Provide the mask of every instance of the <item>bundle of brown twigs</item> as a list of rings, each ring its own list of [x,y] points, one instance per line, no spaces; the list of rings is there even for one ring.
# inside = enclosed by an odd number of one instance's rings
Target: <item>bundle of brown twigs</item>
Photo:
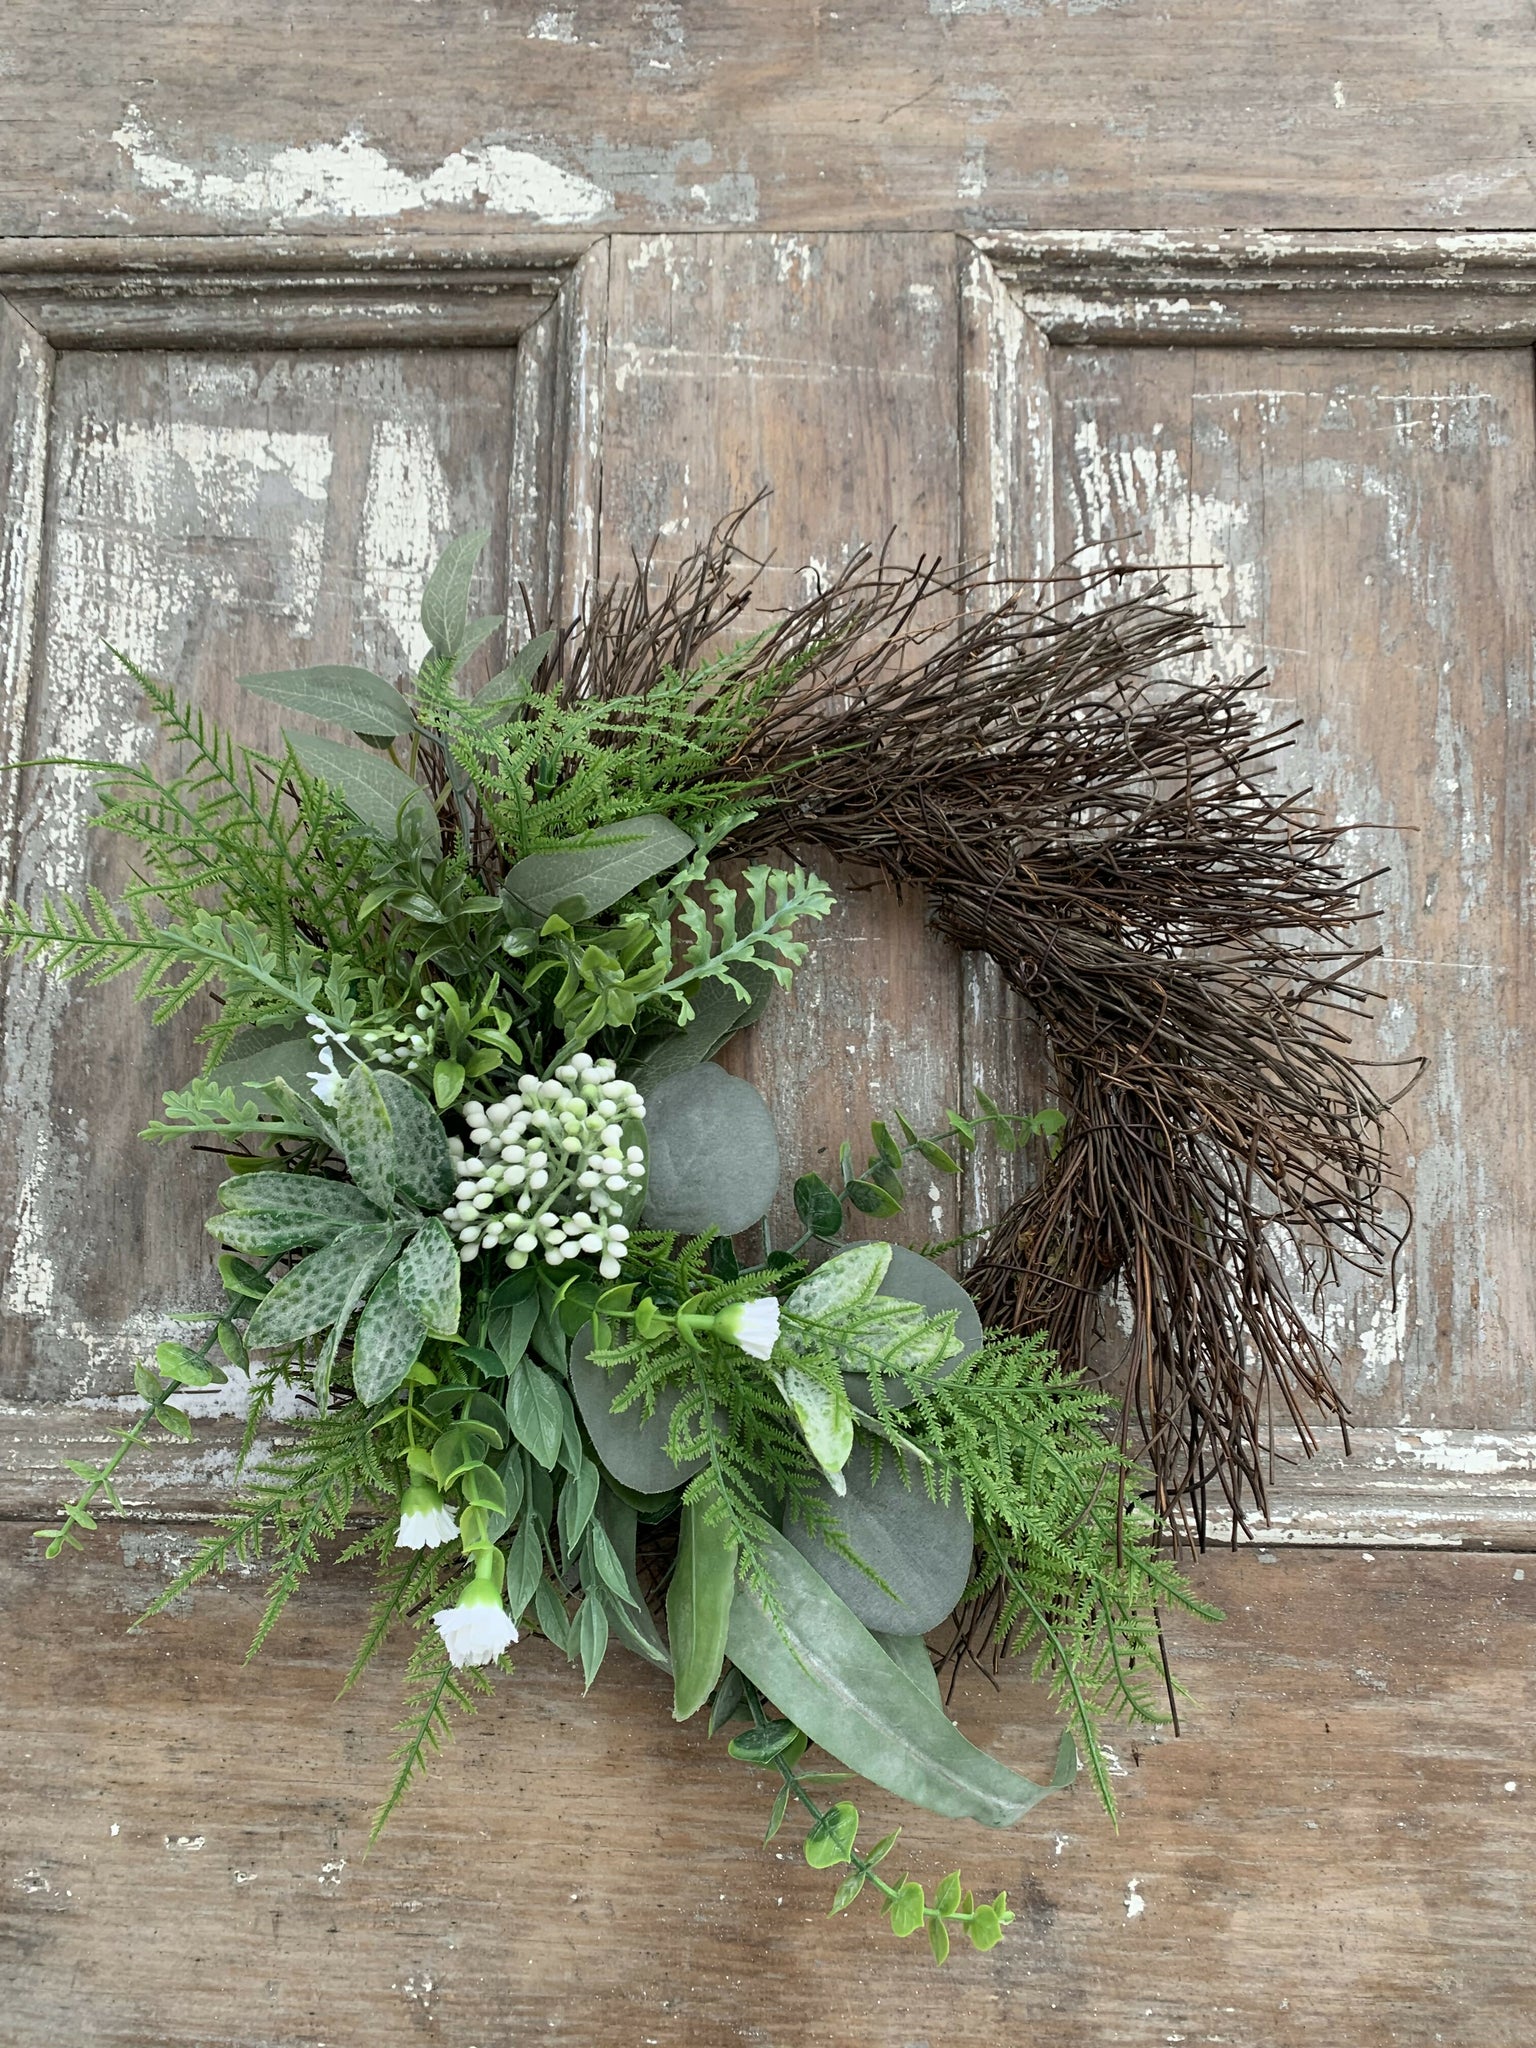
[[[1350,1036],[1367,1002],[1364,885],[1343,857],[1349,829],[1273,779],[1297,726],[1267,727],[1259,676],[1211,677],[1207,627],[1148,574],[1065,575],[1045,586],[1000,583],[984,569],[899,564],[867,551],[759,636],[733,677],[788,675],[727,772],[763,778],[758,813],[725,850],[820,849],[924,892],[933,925],[961,947],[989,955],[1040,1017],[1068,1130],[1040,1181],[998,1220],[965,1282],[993,1327],[1048,1330],[1063,1359],[1122,1374],[1125,1428],[1145,1443],[1166,1527],[1200,1541],[1213,1487],[1237,1524],[1266,1498],[1266,1438],[1277,1414],[1310,1446],[1317,1417],[1345,1417],[1317,1302],[1344,1265],[1387,1273],[1403,1233],[1388,1217],[1384,1132],[1391,1105]],[[598,596],[559,652],[569,693],[617,698],[667,667],[685,673],[752,605],[758,565],[739,548],[741,512],[668,577],[644,563]],[[1129,1343],[1105,1345],[1109,1302],[1118,1291]]]

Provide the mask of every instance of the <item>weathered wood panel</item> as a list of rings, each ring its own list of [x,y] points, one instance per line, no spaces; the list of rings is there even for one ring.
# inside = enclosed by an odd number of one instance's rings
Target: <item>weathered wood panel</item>
[[[1328,811],[1366,826],[1348,842],[1359,868],[1390,867],[1372,891],[1381,946],[1378,1022],[1356,1042],[1382,1061],[1426,1056],[1429,1069],[1403,1105],[1397,1169],[1416,1213],[1397,1292],[1351,1278],[1329,1297],[1324,1322],[1344,1352],[1346,1393],[1358,1422],[1528,1426],[1536,1417],[1536,1319],[1527,1252],[1536,1218],[1526,1152],[1536,1093],[1529,867],[1533,631],[1536,627],[1536,431],[1528,350],[1082,347],[1050,351],[1057,549],[1162,564],[1217,624],[1217,659],[1236,672],[1267,666],[1272,721],[1304,718],[1298,745],[1277,772],[1314,788]]]
[[[113,0],[76,0],[63,16],[44,0],[17,0],[8,11],[0,99],[0,221],[13,233],[245,232],[279,222],[320,235],[360,222],[437,228],[482,217],[517,225],[811,228],[1168,225],[1513,226],[1531,222],[1530,104],[1536,80],[1527,13],[1517,0],[1448,7],[1425,0],[1297,0],[1281,9],[1260,0],[945,0],[899,9],[864,0],[832,7],[779,0],[506,0],[490,9],[424,9],[408,0],[307,0],[276,33],[266,12],[211,0],[192,17],[168,0],[125,9]]]
[[[492,528],[481,608],[501,608],[507,531],[514,353],[501,350],[265,355],[70,351],[56,364],[38,643],[21,753],[143,758],[155,742],[136,686],[111,658],[116,647],[261,747],[276,741],[282,713],[233,689],[238,675],[320,659],[365,661],[391,674],[426,647],[415,618],[422,581],[442,540],[475,524]],[[49,1399],[122,1386],[130,1357],[171,1330],[165,1316],[207,1299],[210,1263],[202,1222],[218,1172],[214,1159],[149,1153],[136,1138],[164,1091],[197,1071],[190,1012],[157,1034],[121,984],[100,991],[61,987],[19,967],[7,977],[0,1140],[15,1224],[3,1256],[7,1390],[18,1399]],[[16,886],[27,901],[92,880],[114,895],[129,872],[125,847],[88,830],[89,790],[84,775],[30,773],[21,780]],[[25,614],[6,619],[25,653]]]
[[[957,553],[956,250],[952,237],[714,236],[613,238],[602,478],[602,572],[610,577],[661,534],[660,562],[672,561],[702,540],[714,520],[768,487],[774,493],[741,536],[749,552],[774,558],[758,585],[764,618],[807,592],[807,567],[839,568],[860,545],[879,546],[893,529],[902,556]],[[862,1165],[870,1120],[901,1106],[912,1119],[931,1123],[957,1096],[959,958],[925,927],[922,906],[821,864],[841,899],[832,919],[807,931],[813,948],[795,987],[732,1057],[763,1091],[780,1121],[786,1185],[812,1169],[834,1178],[839,1144],[850,1139]],[[954,1187],[932,1182],[902,1224],[915,1241],[948,1239],[957,1229]],[[781,1202],[775,1228],[798,1235],[792,1212]]]
[[[185,1537],[131,1529],[108,1536],[91,1565],[63,1572],[8,1538],[0,1630],[8,1729],[0,1905],[7,2040],[21,2048],[88,2040],[94,2048],[318,2048],[325,2042],[704,2044],[751,2042],[829,2048],[1048,2039],[1054,2048],[1203,2041],[1258,2048],[1336,2040],[1355,2048],[1524,2048],[1531,2030],[1525,1890],[1535,1848],[1531,1738],[1536,1582],[1520,1559],[1339,1555],[1208,1561],[1199,1583],[1230,1615],[1224,1628],[1174,1627],[1175,1663],[1191,1692],[1183,1740],[1116,1740],[1118,1837],[1079,1788],[1004,1835],[903,1812],[877,1792],[860,1800],[871,1833],[903,1820],[902,1862],[926,1880],[960,1863],[977,1885],[1006,1885],[1021,1917],[1001,1949],[936,1970],[916,1942],[895,1943],[864,1903],[829,1923],[827,1877],[803,1867],[797,1837],[760,1847],[769,1789],[670,1714],[656,1674],[617,1661],[585,1701],[565,1665],[536,1643],[366,1857],[365,1822],[385,1772],[395,1672],[376,1671],[352,1700],[333,1702],[365,1605],[354,1576],[323,1575],[251,1670],[239,1661],[259,1608],[259,1584],[230,1580],[132,1637],[123,1632]],[[957,1699],[960,1722],[1027,1769],[1052,1749],[1051,1713],[1013,1673],[995,1691],[977,1679]]]
[[[1536,1433],[1499,1430],[1406,1429],[1353,1431],[1348,1457],[1335,1436],[1308,1458],[1295,1431],[1277,1431],[1270,1449],[1271,1518],[1237,1534],[1241,1548],[1368,1546],[1477,1551],[1536,1549]],[[187,1446],[157,1433],[138,1449],[120,1479],[124,1519],[140,1526],[193,1522],[219,1512],[229,1501],[241,1425],[231,1416],[237,1397],[230,1388],[182,1397],[199,1424]],[[120,1406],[0,1407],[0,1517],[32,1526],[51,1521],[71,1484],[63,1459],[103,1461],[130,1401]],[[1216,1549],[1230,1540],[1231,1528],[1213,1515],[1207,1526],[1208,1542]],[[260,1464],[272,1437],[262,1435],[253,1462]]]

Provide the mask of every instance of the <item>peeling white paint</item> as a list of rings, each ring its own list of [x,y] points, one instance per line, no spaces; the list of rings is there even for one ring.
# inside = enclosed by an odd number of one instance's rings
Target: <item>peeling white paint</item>
[[[407,660],[415,667],[426,657],[430,644],[420,620],[420,597],[443,533],[451,527],[452,501],[435,440],[426,422],[394,419],[380,421],[373,429],[368,481],[363,510],[363,549],[365,610],[386,619]]]
[[[130,104],[112,139],[128,158],[140,185],[180,207],[226,221],[257,221],[267,224],[319,220],[389,219],[428,209],[466,209],[558,226],[585,226],[612,214],[616,208],[612,191],[529,150],[496,143],[465,145],[423,176],[398,167],[354,129],[337,140],[280,148],[234,172],[199,168],[168,153],[135,106]]]
[[[1140,1891],[1141,1880],[1133,1877],[1127,1881],[1124,1903],[1126,1919],[1131,1920],[1141,1917],[1145,1911],[1146,1902]]]
[[[527,39],[574,45],[577,41],[574,10],[546,9],[536,16],[527,33]]]

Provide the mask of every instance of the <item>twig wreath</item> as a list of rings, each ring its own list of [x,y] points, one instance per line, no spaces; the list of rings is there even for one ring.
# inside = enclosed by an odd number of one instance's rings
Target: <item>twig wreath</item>
[[[327,1542],[375,1565],[377,1597],[352,1680],[400,1622],[416,1628],[397,1775],[375,1830],[522,1630],[543,1635],[593,1682],[614,1641],[670,1675],[678,1718],[703,1710],[735,1756],[778,1780],[770,1840],[795,1802],[812,1866],[845,1869],[832,1910],[873,1888],[895,1932],[991,1948],[1011,1918],[1006,1901],[881,1871],[897,1837],[860,1848],[857,1809],[801,1761],[813,1741],[844,1767],[938,1813],[1007,1826],[1085,1766],[1112,1815],[1099,1717],[1161,1718],[1160,1606],[1201,1612],[1163,1545],[1202,1526],[1206,1489],[1262,1505],[1267,1412],[1342,1412],[1327,1350],[1282,1275],[1384,1263],[1382,1100],[1339,1020],[1361,1004],[1360,881],[1340,861],[1341,830],[1267,781],[1287,734],[1263,729],[1254,681],[1166,680],[1207,646],[1189,611],[1102,583],[1090,604],[865,554],[765,632],[732,638],[754,589],[736,515],[668,579],[643,562],[564,628],[541,628],[478,690],[465,672],[503,621],[467,614],[481,533],[451,543],[422,599],[430,652],[413,678],[333,666],[245,678],[249,691],[342,729],[345,742],[289,731],[280,757],[250,752],[135,668],[179,766],[52,762],[95,783],[99,824],[134,843],[138,865],[126,895],[5,907],[9,950],[92,983],[132,969],[157,1021],[202,1002],[205,1070],[169,1091],[149,1140],[192,1136],[227,1159],[214,1234],[223,1298],[134,1370],[144,1410],[48,1532],[50,1556],[79,1545],[149,1427],[191,1433],[174,1393],[238,1376],[250,1392],[237,1499],[155,1607],[235,1560],[266,1559],[272,1580],[257,1647]],[[1027,1112],[975,1094],[925,1133],[892,1105],[861,1167],[841,1136],[838,1181],[798,1173],[793,1243],[767,1241],[783,1167],[771,1105],[712,1058],[797,972],[832,893],[790,854],[829,853],[924,895],[933,923],[959,946],[988,954],[1043,1020],[1059,1102]],[[950,1646],[1026,1655],[1069,1720],[1051,1781],[1036,1783],[970,1744],[947,1717],[925,1636],[953,1617]],[[1041,1169],[959,1285],[932,1246],[845,1238],[855,1214],[899,1225],[907,1166],[956,1173],[967,1149],[1033,1145]],[[1107,1289],[1121,1287],[1132,1329],[1118,1426],[1091,1369]],[[260,1433],[284,1393],[300,1418],[269,1443]]]

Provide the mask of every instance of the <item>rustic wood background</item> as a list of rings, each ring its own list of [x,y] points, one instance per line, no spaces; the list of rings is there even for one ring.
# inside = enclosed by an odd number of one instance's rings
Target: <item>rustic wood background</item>
[[[351,2048],[354,2042],[914,2044],[995,2041],[1522,2048],[1534,2027],[1528,1953],[1536,1456],[1530,839],[1536,299],[1530,8],[1315,0],[930,0],[920,6],[310,4],[282,11],[13,1],[0,40],[0,673],[7,758],[151,743],[106,641],[228,712],[238,674],[313,659],[407,660],[421,575],[446,533],[492,527],[478,608],[499,608],[518,577],[559,610],[658,531],[681,550],[722,510],[772,483],[766,603],[859,541],[995,557],[1027,574],[1070,549],[1158,560],[1213,618],[1222,663],[1267,668],[1275,715],[1308,719],[1295,769],[1382,860],[1379,1057],[1426,1057],[1398,1154],[1419,1217],[1396,1292],[1345,1286],[1326,1307],[1358,1427],[1356,1457],[1277,1464],[1273,1525],[1196,1569],[1225,1626],[1174,1628],[1174,1658],[1193,1694],[1182,1739],[1113,1736],[1125,1817],[1117,1837],[1079,1791],[1005,1836],[908,1815],[912,1871],[1008,1885],[1021,1919],[1003,1948],[939,1972],[859,1912],[829,1925],[824,1878],[756,1843],[767,1797],[618,1656],[589,1699],[537,1643],[372,1855],[362,1849],[396,1714],[393,1670],[334,1705],[366,1599],[357,1577],[327,1572],[246,1671],[259,1579],[210,1586],[136,1636],[125,1629],[221,1500],[233,1436],[213,1397],[191,1453],[155,1452],[85,1565],[44,1564],[29,1532],[57,1499],[60,1455],[97,1455],[132,1358],[206,1289],[206,1170],[133,1137],[189,1056],[185,1033],[156,1045],[120,993],[59,992],[17,972],[3,986],[0,1500],[6,1799],[0,1837],[5,2037],[22,2047]],[[850,887],[801,991],[739,1058],[774,1100],[801,1164],[897,1101],[922,1118],[970,1084],[1029,1100],[1048,1078],[1028,1017],[905,905]],[[24,892],[121,874],[71,784],[0,781],[9,881]],[[1051,1751],[1049,1708],[1014,1674],[963,1693],[961,1722],[1029,1770]],[[930,1198],[936,1233],[984,1223],[1006,1190],[993,1165]],[[239,698],[241,729],[268,738],[270,708]]]

